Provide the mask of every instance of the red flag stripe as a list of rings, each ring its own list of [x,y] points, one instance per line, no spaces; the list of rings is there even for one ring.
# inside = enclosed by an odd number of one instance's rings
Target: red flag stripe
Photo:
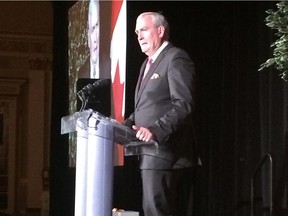
[[[126,0],[113,0],[111,4],[111,45],[110,49],[111,65],[112,92],[113,106],[113,111],[112,115],[117,121],[121,122],[124,120],[125,92],[125,85],[126,63],[126,4]],[[124,165],[123,146],[117,145],[116,151],[114,155],[114,165]],[[125,41],[123,44],[123,40]]]
[[[112,1],[112,6],[111,21],[111,39],[112,37],[116,23],[117,23],[118,18],[123,2],[123,0],[116,0]]]

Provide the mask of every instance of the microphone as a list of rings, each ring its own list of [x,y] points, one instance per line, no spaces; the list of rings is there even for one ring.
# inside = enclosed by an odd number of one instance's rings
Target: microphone
[[[86,99],[93,93],[98,89],[105,86],[110,83],[110,80],[108,79],[100,79],[91,84],[90,83],[85,86],[79,91],[77,92],[77,96],[82,100]]]

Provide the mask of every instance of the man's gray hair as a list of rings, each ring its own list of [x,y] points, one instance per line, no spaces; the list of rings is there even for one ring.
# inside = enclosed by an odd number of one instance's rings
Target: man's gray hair
[[[139,17],[143,17],[147,15],[148,15],[152,16],[153,20],[153,23],[155,27],[163,26],[165,29],[164,35],[164,39],[168,41],[169,39],[169,34],[170,30],[169,28],[169,24],[166,19],[164,15],[162,13],[158,12],[145,12],[141,14],[140,13]]]

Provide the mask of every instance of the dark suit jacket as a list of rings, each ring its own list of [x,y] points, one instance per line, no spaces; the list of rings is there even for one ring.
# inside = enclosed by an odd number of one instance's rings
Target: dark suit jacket
[[[125,125],[130,126],[135,125],[149,128],[156,137],[159,147],[159,153],[151,152],[147,146],[143,148],[147,148],[145,155],[141,156],[141,169],[168,169],[189,167],[197,163],[197,155],[195,143],[194,144],[193,116],[195,89],[195,72],[193,63],[185,51],[176,47],[169,43],[164,49],[153,63],[144,79],[142,79],[147,59],[141,67],[138,81],[135,92],[135,110],[124,122]]]

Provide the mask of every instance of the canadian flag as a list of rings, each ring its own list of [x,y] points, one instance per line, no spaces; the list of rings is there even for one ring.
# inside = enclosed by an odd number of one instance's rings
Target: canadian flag
[[[111,22],[111,44],[110,48],[111,68],[112,92],[112,96],[114,107],[112,111],[116,120],[120,122],[124,121],[125,107],[125,90],[126,68],[126,31],[127,27],[126,20],[126,0],[112,0],[111,5],[112,5]],[[124,154],[123,147],[119,145],[115,148],[114,157],[114,165],[124,165]]]

